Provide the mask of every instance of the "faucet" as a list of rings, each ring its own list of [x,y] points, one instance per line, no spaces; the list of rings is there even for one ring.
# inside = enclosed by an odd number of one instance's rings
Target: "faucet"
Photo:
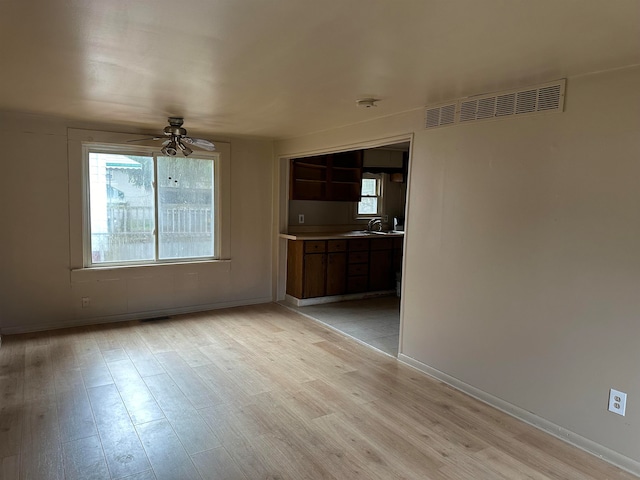
[[[380,218],[372,218],[368,223],[367,227],[367,231],[374,231],[374,229],[378,231],[382,231],[382,222]]]

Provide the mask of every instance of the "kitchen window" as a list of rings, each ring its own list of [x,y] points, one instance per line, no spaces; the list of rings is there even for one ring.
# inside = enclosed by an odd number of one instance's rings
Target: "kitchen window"
[[[382,174],[369,174],[367,173],[362,176],[361,199],[357,206],[357,217],[376,217],[382,215],[382,204],[383,197],[382,178]]]
[[[86,189],[85,254],[85,266],[110,266],[218,259],[217,244],[217,204],[218,176],[216,172],[218,154],[195,154],[189,157],[165,156],[149,148],[112,145],[84,145],[87,177]]]

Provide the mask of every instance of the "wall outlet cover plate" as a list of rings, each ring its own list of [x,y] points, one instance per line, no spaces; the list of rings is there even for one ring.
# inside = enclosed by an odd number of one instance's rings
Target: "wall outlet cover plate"
[[[620,415],[625,417],[627,394],[625,393],[614,389],[610,389],[610,393],[609,400],[608,410],[612,412]]]

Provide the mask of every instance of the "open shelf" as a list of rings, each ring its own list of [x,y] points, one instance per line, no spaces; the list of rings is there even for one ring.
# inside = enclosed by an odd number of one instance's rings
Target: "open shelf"
[[[290,199],[295,200],[315,200],[356,202],[360,200],[363,151],[350,151],[291,160]]]

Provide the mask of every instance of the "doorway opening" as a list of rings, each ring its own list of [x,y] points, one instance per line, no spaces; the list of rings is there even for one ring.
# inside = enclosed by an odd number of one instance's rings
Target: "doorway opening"
[[[335,329],[389,355],[397,357],[401,334],[401,290],[406,208],[410,150],[410,138],[392,143],[362,149],[362,191],[358,201],[344,202],[293,199],[289,192],[281,192],[281,200],[287,207],[281,209],[278,288],[278,299],[282,304]],[[330,263],[332,255],[340,257],[341,253],[331,254],[330,247],[346,235],[356,235],[360,231],[372,246],[365,261],[361,252],[350,253],[348,245],[345,252],[347,274],[354,272],[367,279],[369,287],[358,294],[349,289],[345,295],[321,295],[311,298],[294,298],[284,291],[287,283],[287,260],[291,261],[292,241],[319,237],[326,238],[327,253],[324,259]],[[389,234],[385,241],[393,246],[391,260],[385,260],[383,252],[376,251],[375,245],[384,245],[380,237],[367,229],[381,223],[382,234]],[[290,158],[281,162],[281,185],[291,185],[289,166]],[[382,267],[385,271],[388,279],[383,290],[373,286],[379,284],[378,275]],[[342,232],[343,236],[332,237],[332,232]],[[354,237],[348,237],[347,244],[354,243]],[[365,268],[362,263],[351,264],[356,261],[370,264]]]

